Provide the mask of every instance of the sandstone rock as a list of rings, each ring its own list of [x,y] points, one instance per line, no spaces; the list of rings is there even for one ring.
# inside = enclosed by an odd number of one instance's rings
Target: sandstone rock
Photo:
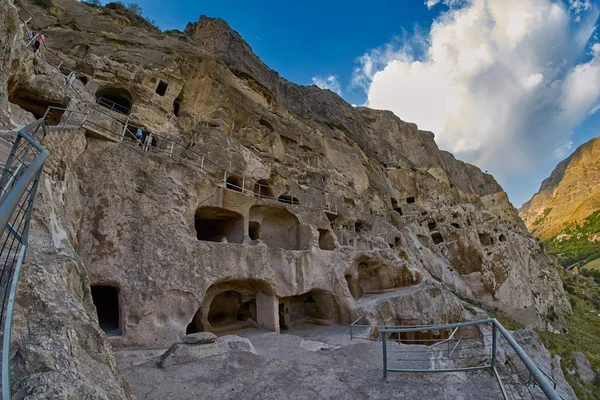
[[[214,333],[208,332],[196,332],[198,333],[188,334],[183,338],[183,342],[189,344],[203,344],[212,343],[216,341],[217,337]]]
[[[249,339],[233,335],[226,335],[218,338],[214,343],[202,344],[177,343],[172,346],[159,358],[158,365],[163,368],[174,365],[197,362],[203,358],[215,356],[231,352],[249,352],[255,354],[257,353]]]
[[[583,354],[579,352],[574,352],[573,354],[575,358],[579,375],[581,379],[588,383],[593,383],[595,379],[596,375],[592,368],[591,364],[587,357]]]
[[[532,233],[537,237],[544,239],[548,239],[564,233],[564,229],[584,220],[595,211],[600,210],[600,188],[597,184],[600,180],[600,138],[594,138],[578,147],[569,157],[559,163],[548,178],[543,181],[539,190],[532,198],[521,207],[519,213]]]

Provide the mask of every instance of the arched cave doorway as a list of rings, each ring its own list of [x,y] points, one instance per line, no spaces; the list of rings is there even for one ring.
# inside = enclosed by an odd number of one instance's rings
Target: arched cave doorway
[[[18,86],[9,93],[8,101],[33,114],[36,119],[42,118],[48,109],[50,107],[65,108],[68,106],[68,102],[62,101],[62,102],[55,99],[49,99],[41,93],[23,86]],[[47,121],[49,125],[58,125],[65,110],[51,109],[47,116]]]
[[[116,336],[121,334],[120,323],[119,292],[117,287],[102,285],[92,285],[91,288],[93,302],[96,307],[100,328],[109,336]]]
[[[242,179],[236,176],[228,176],[226,182],[226,189],[238,192],[242,192],[243,183]]]
[[[197,327],[199,321],[202,328],[218,333],[223,333],[253,327],[275,331],[278,327],[278,303],[269,284],[263,281],[252,279],[244,279],[217,283],[211,286],[207,291],[204,302],[201,308],[196,314],[192,321]],[[206,312],[206,318],[202,318],[202,309]]]
[[[216,207],[210,207],[201,207],[196,211],[195,218],[195,227],[198,240],[216,242],[221,242],[224,237],[228,243],[242,243],[244,238],[244,220],[242,215],[238,213],[222,208]]]
[[[96,92],[96,96],[98,104],[115,111],[127,115],[130,113],[132,105],[132,97],[130,92],[124,88],[114,87],[105,87],[100,89]]]

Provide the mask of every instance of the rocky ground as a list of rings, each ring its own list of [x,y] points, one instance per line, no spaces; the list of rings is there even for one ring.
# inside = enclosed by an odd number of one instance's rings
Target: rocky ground
[[[409,374],[391,373],[385,381],[382,377],[382,342],[359,340],[350,341],[348,328],[312,328],[294,331],[289,334],[276,335],[253,330],[238,332],[236,334],[250,339],[256,352],[234,351],[189,363],[159,368],[155,363],[158,357],[164,350],[116,351],[116,357],[123,374],[132,386],[137,398],[150,400],[167,399],[177,400],[202,398],[207,399],[318,399],[388,399],[392,398],[407,399],[426,398],[453,399],[503,399],[496,379],[487,372],[437,374]],[[330,350],[318,350],[314,343],[324,341],[333,346]]]

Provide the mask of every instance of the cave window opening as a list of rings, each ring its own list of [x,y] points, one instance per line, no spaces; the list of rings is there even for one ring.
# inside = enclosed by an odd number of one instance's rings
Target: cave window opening
[[[299,200],[296,198],[290,195],[284,194],[285,195],[280,195],[277,200],[282,203],[288,204],[297,205],[299,204]]]
[[[285,321],[285,304],[281,304],[280,302],[278,310],[279,324],[280,330],[286,330],[288,329],[287,325]]]
[[[435,243],[436,245],[441,243],[445,241],[444,240],[440,232],[433,232],[431,235],[431,237],[433,241],[434,245]]]
[[[164,96],[168,87],[168,84],[165,82],[161,80],[160,80],[157,86],[155,91],[157,95]]]
[[[244,221],[242,215],[232,211],[217,207],[202,207],[197,210],[195,217],[195,227],[198,240],[216,242],[221,242],[224,237],[228,243],[242,243],[244,236]]]
[[[415,203],[416,199],[415,201],[415,197],[410,197],[406,198],[406,200],[407,204],[411,204]]]
[[[229,176],[226,181],[226,189],[238,192],[243,192],[243,188],[242,186],[243,184],[241,179],[235,176]]]
[[[251,240],[255,240],[260,239],[260,228],[261,228],[259,223],[254,221],[250,221],[249,224],[249,236]]]
[[[117,287],[102,285],[92,285],[91,288],[93,302],[97,311],[99,326],[104,331],[107,336],[117,336],[121,334],[120,323],[119,295]]]
[[[482,246],[488,246],[493,244],[494,242],[494,240],[491,235],[490,235],[486,233],[480,233],[478,234],[480,242]]]
[[[457,223],[451,223],[451,227],[452,226],[455,228],[460,229],[460,225]]]
[[[323,250],[335,250],[336,246],[335,245],[335,241],[333,235],[330,230],[326,229],[318,229],[319,235],[319,248]]]
[[[87,85],[88,81],[88,77],[87,77],[83,75],[77,75],[77,78],[84,84],[82,85]]]
[[[437,226],[436,222],[432,220],[428,221],[428,228],[430,232],[434,230]]]
[[[401,247],[402,243],[402,241],[401,237],[395,237],[394,241],[394,245],[397,249],[397,247]]]
[[[506,236],[503,234],[502,233],[499,237],[499,241],[501,242],[505,242],[506,240]]]
[[[299,221],[291,212],[282,207],[263,205],[255,205],[250,208],[249,220],[260,223],[260,238],[269,248],[281,248],[289,250],[297,250],[304,246],[301,242],[298,230]]]
[[[266,180],[259,180],[254,186],[253,193],[259,198],[268,198],[273,199],[275,198],[270,182]]]
[[[132,97],[129,91],[123,88],[114,87],[102,88],[96,92],[97,104],[122,114],[129,115],[132,107]]]

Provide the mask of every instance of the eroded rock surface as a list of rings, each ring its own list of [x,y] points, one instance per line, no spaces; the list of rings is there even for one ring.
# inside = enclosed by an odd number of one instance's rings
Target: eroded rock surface
[[[52,13],[27,0],[25,4],[49,38],[46,43],[63,60],[62,73],[79,72],[73,88],[64,85],[64,77],[49,65],[50,57],[33,58],[28,52],[22,56],[22,68],[8,68],[8,57],[2,61],[0,82],[11,82],[6,97],[35,117],[43,107],[61,105],[86,113],[69,115],[55,110],[52,119],[70,126],[51,130],[43,142],[52,154],[45,167],[35,210],[30,247],[47,256],[47,264],[69,262],[88,278],[79,284],[93,300],[77,297],[81,313],[76,313],[84,345],[99,343],[97,361],[105,366],[106,385],[87,368],[77,379],[97,390],[110,390],[109,398],[128,398],[130,392],[115,370],[106,340],[97,341],[96,317],[114,347],[167,348],[186,334],[200,332],[226,333],[250,327],[279,332],[301,324],[346,325],[363,315],[363,324],[396,325],[454,322],[482,317],[458,298],[455,292],[493,307],[530,326],[548,328],[548,314],[558,326],[563,311],[571,310],[556,271],[540,245],[530,234],[494,178],[438,149],[433,136],[387,112],[351,106],[334,93],[285,81],[263,64],[236,32],[223,21],[202,17],[183,32],[169,35],[143,29],[123,10],[90,7],[74,0],[55,0]],[[148,152],[126,132],[138,127],[155,135]],[[17,381],[39,378],[35,371],[25,368],[16,373]],[[28,344],[24,337],[16,335],[16,354]],[[45,366],[43,372],[71,379],[70,375]],[[86,102],[102,97],[111,110]],[[207,345],[177,345],[178,350]],[[10,122],[10,115],[1,107],[2,118]],[[31,294],[23,291],[21,301],[26,303]],[[17,322],[22,331],[27,324],[24,319]],[[19,30],[8,37],[19,41]],[[73,284],[55,290],[75,290]]]

